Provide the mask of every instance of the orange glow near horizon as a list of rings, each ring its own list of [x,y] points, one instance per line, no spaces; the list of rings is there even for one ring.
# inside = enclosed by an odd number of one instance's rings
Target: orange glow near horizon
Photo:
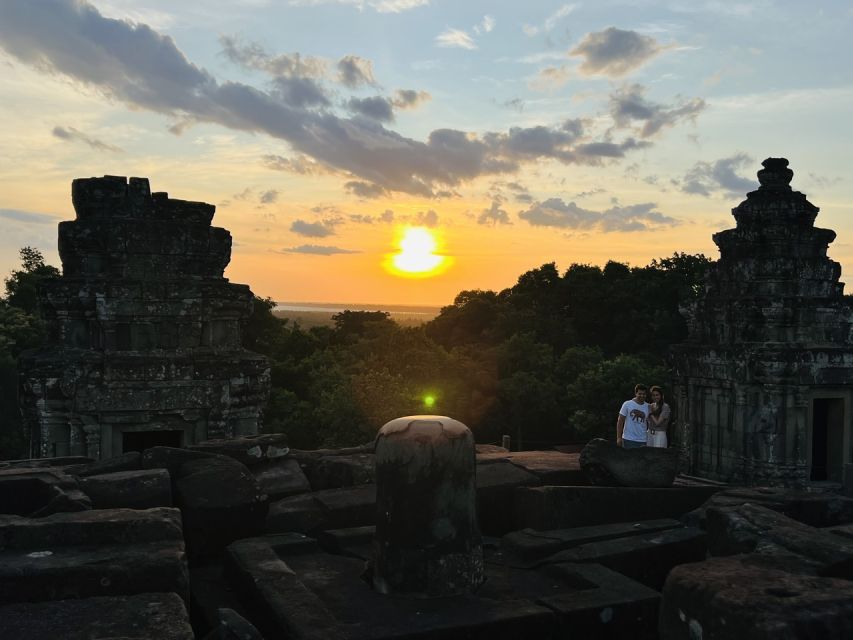
[[[408,278],[426,278],[438,275],[446,270],[451,265],[451,260],[448,256],[437,253],[439,246],[435,234],[424,227],[406,227],[402,231],[396,244],[399,249],[397,253],[387,255],[383,264],[387,271],[395,275]]]

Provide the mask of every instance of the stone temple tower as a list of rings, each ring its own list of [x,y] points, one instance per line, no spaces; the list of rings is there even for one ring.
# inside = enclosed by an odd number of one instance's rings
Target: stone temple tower
[[[252,295],[247,285],[231,284],[222,274],[230,259],[231,237],[227,230],[210,226],[215,207],[209,204],[171,199],[164,193],[150,193],[148,179],[107,176],[73,181],[72,196],[77,219],[59,224],[59,247],[63,276],[42,292],[42,309],[50,331],[50,346],[23,355],[21,404],[31,435],[33,456],[87,455],[99,459],[158,445],[180,446],[211,438],[256,434],[269,390],[269,368],[264,357],[241,348],[241,322],[251,311]]]
[[[721,256],[707,275],[703,295],[685,312],[689,328],[688,342],[675,347],[677,431],[688,471],[707,477],[755,484],[794,485],[819,481],[843,482],[844,467],[853,461],[853,314],[843,294],[840,265],[827,257],[827,246],[836,238],[834,231],[813,226],[819,209],[789,186],[793,175],[785,158],[768,158],[758,173],[760,188],[748,194],[746,200],[732,210],[737,226],[713,235]]]

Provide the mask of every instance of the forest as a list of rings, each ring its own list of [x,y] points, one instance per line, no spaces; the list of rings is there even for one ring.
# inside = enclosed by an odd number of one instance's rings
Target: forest
[[[274,300],[257,298],[243,329],[245,347],[268,356],[271,367],[271,395],[264,417],[263,432],[287,433],[290,446],[305,449],[348,446],[368,442],[385,422],[398,416],[427,413],[451,416],[469,425],[479,443],[498,443],[503,433],[511,436],[514,449],[541,448],[613,436],[616,414],[622,401],[630,397],[635,383],[670,385],[668,347],[686,339],[686,324],[678,309],[698,294],[709,260],[703,255],[678,253],[637,268],[612,260],[603,267],[572,263],[562,274],[552,262],[523,273],[515,285],[502,291],[464,290],[431,321],[416,327],[400,327],[385,312],[345,311],[333,316],[334,325],[305,328],[273,315]],[[0,409],[4,418],[0,432],[0,459],[27,457],[27,439],[17,407],[17,359],[21,352],[44,343],[46,333],[38,311],[38,287],[46,280],[60,275],[36,249],[21,249],[21,266],[5,279],[5,294],[0,301]]]

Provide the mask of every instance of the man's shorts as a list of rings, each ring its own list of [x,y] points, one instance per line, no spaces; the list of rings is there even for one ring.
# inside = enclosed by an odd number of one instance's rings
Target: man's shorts
[[[622,443],[622,447],[626,449],[640,448],[646,446],[646,442],[635,441],[626,439],[623,438]]]

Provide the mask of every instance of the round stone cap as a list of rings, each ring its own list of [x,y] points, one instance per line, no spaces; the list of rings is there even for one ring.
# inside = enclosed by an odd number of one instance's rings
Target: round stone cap
[[[420,432],[433,430],[443,433],[444,437],[453,438],[461,437],[470,432],[467,426],[459,421],[446,416],[428,415],[415,415],[397,418],[388,422],[379,430],[377,437],[401,433],[411,430]]]
[[[764,168],[757,173],[758,178],[761,188],[775,190],[791,190],[790,184],[793,176],[793,171],[788,167],[789,161],[785,158],[767,158],[762,163]]]

